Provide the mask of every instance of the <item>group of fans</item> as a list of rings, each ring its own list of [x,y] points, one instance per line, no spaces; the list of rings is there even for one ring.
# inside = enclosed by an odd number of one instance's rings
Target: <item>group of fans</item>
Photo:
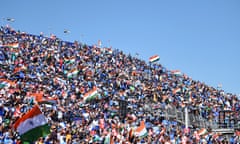
[[[46,37],[42,34],[38,35],[33,35],[23,32],[14,30],[10,27],[1,27],[0,32],[0,143],[22,143],[18,133],[12,126],[17,119],[21,117],[35,105],[38,104],[48,121],[51,131],[46,137],[40,137],[35,143],[39,144],[44,143],[58,143],[62,144],[73,143],[110,143],[119,144],[124,143],[181,144],[190,143],[194,144],[203,143],[227,143],[236,144],[240,142],[239,132],[237,131],[230,138],[220,134],[211,132],[210,128],[194,127],[187,131],[183,124],[173,119],[169,120],[164,119],[156,109],[160,108],[164,109],[169,107],[173,107],[180,111],[184,111],[185,106],[189,107],[188,111],[196,113],[206,121],[217,122],[219,116],[219,112],[223,110],[229,110],[233,112],[232,118],[238,118],[240,109],[240,100],[238,96],[209,86],[202,82],[194,80],[179,71],[172,71],[167,69],[158,63],[149,63],[140,59],[135,56],[127,55],[118,49],[106,48],[101,48],[95,45],[91,46],[75,42],[68,42],[60,39],[53,35],[50,37]],[[141,125],[147,131],[144,135],[137,134],[137,131]],[[127,102],[125,112],[118,112],[123,108],[120,104],[121,101]],[[37,97],[47,100],[43,103],[40,103]]]

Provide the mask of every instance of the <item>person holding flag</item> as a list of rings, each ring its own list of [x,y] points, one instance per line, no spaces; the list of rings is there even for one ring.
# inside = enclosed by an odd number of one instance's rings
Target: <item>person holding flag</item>
[[[48,125],[46,117],[43,114],[40,109],[38,105],[36,105],[26,113],[14,123],[13,128],[19,133],[21,141],[23,142],[30,143],[34,142],[40,138],[40,137],[44,137],[48,135],[50,132],[50,126]]]

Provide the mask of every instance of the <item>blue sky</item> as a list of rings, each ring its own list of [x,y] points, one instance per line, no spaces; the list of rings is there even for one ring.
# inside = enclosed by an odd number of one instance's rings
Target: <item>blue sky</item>
[[[218,84],[222,84],[222,90],[236,94],[240,94],[240,17],[240,1],[238,0],[142,0],[43,0],[2,0],[0,7],[0,24],[4,25],[8,24],[17,30],[25,31],[29,33],[36,34],[42,32],[46,35],[52,33],[64,40],[72,41],[77,40],[91,45],[96,44],[98,40],[102,40],[102,46],[110,46],[122,50],[127,54],[133,54],[138,53],[140,58],[147,61],[150,56],[157,54],[161,57],[159,63],[170,70],[178,69],[194,79],[205,83],[216,88]],[[14,18],[16,22],[6,22],[7,17]],[[70,30],[68,34],[63,33],[64,29]]]

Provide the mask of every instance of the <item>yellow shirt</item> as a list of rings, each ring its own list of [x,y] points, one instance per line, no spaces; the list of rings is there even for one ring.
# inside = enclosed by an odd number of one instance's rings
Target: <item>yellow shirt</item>
[[[71,139],[71,134],[67,134],[66,137],[66,142],[69,142]]]

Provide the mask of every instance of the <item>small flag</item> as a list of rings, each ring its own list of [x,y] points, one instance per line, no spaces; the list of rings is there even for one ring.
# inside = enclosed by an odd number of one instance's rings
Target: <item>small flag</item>
[[[111,48],[105,48],[105,53],[108,54],[112,54],[113,52]]]
[[[173,94],[175,94],[181,92],[181,88],[177,88],[173,90]]]
[[[14,70],[13,73],[17,73],[21,71],[25,71],[27,68],[23,65],[23,66],[17,67],[16,66]]]
[[[204,128],[203,128],[198,131],[197,132],[199,136],[207,134],[207,130]]]
[[[67,73],[67,77],[70,78],[71,78],[77,75],[79,71],[76,69],[74,69],[72,70]]]
[[[98,92],[96,87],[94,87],[91,91],[87,92],[83,97],[83,98],[85,102],[88,101],[95,99],[98,95]]]
[[[57,102],[57,98],[55,97],[43,97],[40,99],[38,99],[38,103],[41,104],[56,104]]]
[[[140,137],[144,137],[148,135],[147,130],[145,126],[145,125],[144,121],[141,121],[140,126],[136,128],[135,133],[136,136]]]
[[[9,80],[5,79],[0,79],[0,89],[5,87],[9,87],[14,85],[16,83]]]
[[[18,48],[19,47],[19,43],[12,43],[4,45],[7,47],[14,48]]]
[[[65,59],[65,63],[67,64],[71,64],[75,62],[75,57],[71,57],[73,58]]]
[[[35,101],[37,101],[41,100],[44,94],[41,90],[40,92],[32,93],[28,92],[27,95],[28,96],[34,97]]]
[[[32,142],[36,141],[39,137],[43,137],[47,136],[50,132],[50,127],[47,122],[47,120],[40,110],[38,106],[36,104],[32,109],[16,121],[14,125],[13,125],[15,130],[19,133],[21,140],[25,142]]]
[[[179,70],[172,70],[172,72],[171,70],[172,74],[177,75],[175,76],[180,76],[181,75],[181,71]]]
[[[152,63],[156,62],[161,59],[160,58],[158,55],[155,55],[149,58],[149,62]]]
[[[5,87],[9,87],[11,85],[6,81],[1,81],[0,84],[0,89]]]

